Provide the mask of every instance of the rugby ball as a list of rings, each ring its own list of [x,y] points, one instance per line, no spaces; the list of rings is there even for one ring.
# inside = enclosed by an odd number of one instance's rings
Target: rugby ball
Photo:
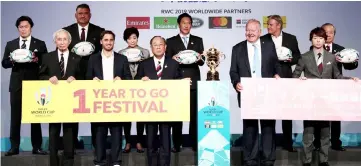
[[[342,63],[352,63],[358,60],[359,58],[359,52],[357,50],[349,48],[346,48],[344,49],[339,52],[335,54]]]
[[[32,60],[33,52],[27,49],[18,49],[14,50],[14,51],[10,53],[10,58],[14,61],[18,63],[24,63],[31,62]]]
[[[142,58],[143,56],[141,50],[136,48],[129,48],[123,51],[122,52],[121,54],[127,57],[129,63],[130,62],[139,62]]]
[[[282,46],[283,47],[278,47],[276,50],[277,55],[279,60],[281,61],[285,61],[292,58],[292,51],[286,47]]]
[[[80,56],[87,56],[91,55],[94,51],[95,50],[95,46],[92,43],[84,41],[85,42],[80,42],[75,45],[72,49],[71,51]]]
[[[198,60],[199,54],[198,52],[191,50],[183,50],[185,51],[180,51],[179,53],[175,55],[176,59],[179,63],[186,64],[192,64],[196,62]]]

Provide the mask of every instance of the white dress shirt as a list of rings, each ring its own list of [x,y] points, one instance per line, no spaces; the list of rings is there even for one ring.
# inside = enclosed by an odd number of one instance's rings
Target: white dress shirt
[[[154,55],[153,58],[155,66],[155,69],[157,69],[158,64],[159,66],[159,61],[161,66],[161,72],[164,68],[165,55],[162,55],[164,56],[160,59],[157,59]],[[161,79],[160,77],[159,79]]]
[[[180,33],[181,34],[179,34],[181,38],[183,43],[185,46],[186,49],[187,47],[189,42],[190,34],[184,35]],[[183,37],[186,37],[187,45],[185,43]]]
[[[247,41],[247,46],[248,56],[250,67],[252,78],[256,77],[256,73],[253,73],[253,64],[254,54],[255,50],[254,49],[253,43],[251,43]],[[258,39],[254,44],[256,44],[256,45],[258,49],[258,54],[260,63],[262,66],[262,61],[261,46],[260,39]]]
[[[67,65],[68,64],[69,50],[64,51],[66,52],[61,52],[58,48],[58,54],[59,64],[61,60],[61,54],[63,54],[64,60],[64,75],[66,73]]]
[[[85,28],[84,32],[85,30],[85,41],[87,41],[87,35],[89,24],[84,27],[83,27],[78,24],[79,38],[80,40],[81,38],[82,28]]]
[[[111,53],[113,54],[109,57],[106,57],[104,54],[103,49],[101,54],[102,58],[102,62],[103,76],[103,80],[113,80],[114,78],[114,52]]]
[[[25,45],[26,43],[26,49],[30,50],[29,49],[30,47],[31,35],[26,38],[22,38],[20,35],[19,40],[19,47],[20,49],[24,42],[22,41],[25,40],[26,40]]]
[[[276,49],[282,47],[282,34],[283,36],[282,32],[282,30],[280,34],[278,37],[277,37],[273,35],[271,35],[273,41],[275,45]]]

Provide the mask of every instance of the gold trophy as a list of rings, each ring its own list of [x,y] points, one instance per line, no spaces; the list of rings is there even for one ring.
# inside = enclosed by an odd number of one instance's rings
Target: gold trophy
[[[213,47],[209,49],[204,51],[203,54],[206,58],[206,63],[210,69],[207,73],[207,81],[215,80],[219,80],[219,72],[215,70],[218,66],[220,62],[222,57],[225,59],[225,55],[215,48]]]

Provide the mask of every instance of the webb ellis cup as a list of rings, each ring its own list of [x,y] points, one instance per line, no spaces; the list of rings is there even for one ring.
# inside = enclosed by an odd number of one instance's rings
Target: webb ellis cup
[[[206,63],[210,69],[207,73],[207,81],[215,80],[219,80],[219,73],[216,69],[218,66],[222,57],[225,58],[225,55],[215,48],[213,47],[209,49],[204,51],[203,54],[206,58]]]

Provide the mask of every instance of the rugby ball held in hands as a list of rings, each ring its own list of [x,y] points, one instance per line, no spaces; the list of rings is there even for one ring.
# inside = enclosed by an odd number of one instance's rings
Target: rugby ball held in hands
[[[179,53],[175,55],[176,59],[179,63],[186,64],[192,64],[196,62],[198,60],[199,54],[198,52],[191,50],[183,50],[185,51],[180,51]]]
[[[82,42],[78,43],[73,47],[72,52],[73,52],[78,55],[81,56],[87,56],[91,55],[94,51],[95,50],[95,46],[92,43],[88,42]]]
[[[337,56],[341,63],[352,63],[358,60],[359,58],[359,52],[357,50],[349,48],[346,48],[341,51],[335,54]]]
[[[14,61],[18,63],[24,63],[31,62],[32,60],[33,52],[27,49],[18,49],[14,50],[14,51],[10,53],[10,58]]]
[[[286,47],[283,46],[278,48],[277,47],[276,51],[278,58],[280,61],[284,61],[288,60],[292,58],[292,51]]]
[[[143,57],[142,54],[141,50],[136,48],[131,48],[124,50],[121,54],[127,57],[129,63],[130,62],[139,62],[142,58]]]

